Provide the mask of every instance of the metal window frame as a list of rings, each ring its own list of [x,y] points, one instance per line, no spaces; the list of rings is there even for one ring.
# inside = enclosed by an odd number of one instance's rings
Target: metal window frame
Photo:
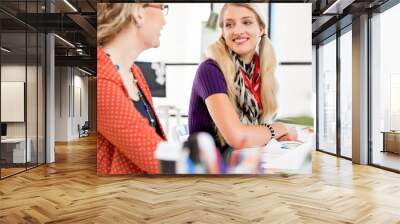
[[[342,28],[336,25],[336,32],[328,37],[320,41],[316,46],[316,150],[321,152],[341,158],[352,161],[352,158],[342,155],[341,144],[341,133],[342,129],[341,124],[341,110],[340,106],[341,102],[341,87],[340,89],[341,81],[341,56],[340,54],[341,36],[351,31],[352,22],[346,26]],[[336,61],[335,59],[336,67],[336,152],[334,153],[325,150],[320,148],[319,139],[320,132],[319,128],[319,95],[320,97],[319,91],[320,87],[319,72],[319,52],[320,44],[326,44],[332,41],[336,41]]]
[[[44,121],[42,121],[44,124],[44,137],[43,135],[44,142],[43,149],[44,155],[41,155],[45,158],[43,163],[39,163],[39,124],[39,85],[38,81],[39,71],[38,67],[39,65],[39,33],[48,34],[39,31],[25,23],[25,27],[25,67],[24,102],[25,137],[25,169],[19,171],[6,176],[2,176],[2,169],[0,166],[0,181],[38,167],[47,163],[47,152],[46,154],[47,143],[46,139],[47,133],[47,129],[45,128],[47,125],[47,114],[45,109],[44,112]],[[27,141],[28,129],[27,125],[28,121],[27,116],[28,116],[27,107],[27,90],[28,56],[28,30],[33,30],[36,34],[36,57],[37,55],[36,64],[36,95],[37,103],[36,114],[36,134],[37,144],[36,163],[28,167],[27,156],[27,148],[28,146]],[[43,36],[44,51],[42,51],[45,65],[44,69],[42,69],[42,75],[45,81],[47,74],[47,59],[47,41],[46,36]],[[47,84],[48,83],[44,82],[44,108],[47,108],[47,102],[46,98],[47,92]],[[27,5],[28,1],[25,0],[25,16],[27,16]],[[39,0],[36,0],[36,11],[38,11]],[[0,69],[2,65],[1,63],[2,61],[1,53],[0,56]],[[0,45],[1,43],[1,38],[3,32],[0,32]],[[1,68],[0,70],[0,82],[1,80]],[[1,154],[1,143],[0,145],[0,156]],[[0,124],[1,122],[1,114],[0,116]],[[1,10],[5,13],[7,11]],[[46,9],[47,12],[47,6]],[[1,92],[0,95],[1,98]]]

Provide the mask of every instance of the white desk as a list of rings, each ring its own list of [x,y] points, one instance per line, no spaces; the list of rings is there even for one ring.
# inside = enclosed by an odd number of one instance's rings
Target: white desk
[[[30,138],[27,138],[27,142],[26,153],[25,155],[25,138],[7,138],[5,139],[1,139],[2,148],[2,152],[4,152],[11,149],[10,148],[11,146],[12,154],[12,163],[20,163],[31,162],[31,146],[32,142]]]
[[[287,147],[285,146],[290,146],[291,142],[279,142],[273,139],[265,146],[261,148],[248,148],[235,151],[234,153],[242,153],[243,157],[247,155],[257,155],[261,153],[260,160],[262,170],[260,174],[310,174],[312,171],[312,161],[311,154],[315,144],[315,138],[313,134],[300,129],[298,130],[299,138],[303,143],[297,146]],[[247,163],[249,166],[237,166],[232,173],[239,174],[248,174],[254,171],[256,167],[252,163]]]

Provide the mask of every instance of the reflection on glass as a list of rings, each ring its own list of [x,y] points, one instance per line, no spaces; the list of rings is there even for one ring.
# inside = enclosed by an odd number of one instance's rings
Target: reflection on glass
[[[40,18],[31,13],[43,13],[45,10],[45,0],[36,0],[34,1],[0,1],[0,6],[8,9],[19,18],[25,18],[20,21],[1,12],[0,17],[7,23],[1,23],[1,39],[0,43],[1,47],[1,59],[0,63],[1,69],[1,94],[2,98],[1,102],[2,139],[0,147],[0,179],[45,162],[45,72],[44,68],[45,62],[45,35],[31,26],[27,26],[22,20],[26,19],[29,21]]]
[[[341,131],[341,145],[340,149],[341,151],[341,155],[350,158],[352,157],[352,32],[350,31],[340,36],[340,65],[341,71],[340,86],[340,109]]]
[[[400,129],[400,64],[398,60],[398,53],[400,50],[400,44],[398,41],[400,37],[398,30],[394,29],[400,19],[400,4],[399,4],[380,14],[375,15],[372,19],[372,50],[375,54],[372,54],[372,78],[371,82],[372,88],[372,111],[371,115],[372,125],[372,163],[375,164],[400,171],[400,132],[394,132]]]
[[[2,137],[1,144],[2,171],[1,169],[2,178],[25,170],[26,161],[30,159],[30,141],[27,145],[26,136],[25,103],[26,77],[26,36],[25,32],[15,32],[5,33],[3,32],[1,36],[1,43],[2,47],[8,49],[8,51],[1,50],[2,57],[1,66],[1,118],[2,124],[5,124],[7,129],[5,137]]]
[[[320,46],[318,50],[319,70],[319,87],[318,91],[319,103],[319,120],[318,124],[319,134],[319,149],[325,151],[332,153],[336,153],[336,41],[332,40],[326,44]]]

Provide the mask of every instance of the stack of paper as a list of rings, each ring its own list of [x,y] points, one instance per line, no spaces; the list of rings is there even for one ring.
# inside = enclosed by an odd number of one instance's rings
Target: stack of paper
[[[314,146],[314,138],[311,134],[307,139],[305,139],[304,143],[300,143],[288,141],[279,142],[273,139],[266,146],[263,150],[262,163],[262,168],[264,169],[264,173],[286,173],[290,174],[297,173],[307,173],[311,172],[311,152]],[[307,167],[306,171],[303,170]]]

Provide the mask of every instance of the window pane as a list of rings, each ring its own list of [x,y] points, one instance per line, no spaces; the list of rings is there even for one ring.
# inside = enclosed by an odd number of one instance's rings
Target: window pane
[[[350,31],[340,36],[340,66],[341,70],[340,75],[341,75],[340,82],[340,109],[341,131],[341,155],[351,158],[352,156],[352,32]]]
[[[400,4],[399,4],[380,14],[376,14],[372,19],[372,53],[372,78],[371,82],[372,88],[372,153],[372,163],[393,169],[400,170],[400,107],[399,103],[400,95],[400,64],[398,60],[398,52],[400,52],[400,44],[398,41],[400,38],[400,34],[396,28],[400,19]]]
[[[336,153],[336,41],[332,40],[326,44],[320,46],[318,50],[319,74],[319,84],[318,88],[319,106],[319,119],[318,123],[319,137],[318,136],[319,149],[325,151],[332,153]]]

